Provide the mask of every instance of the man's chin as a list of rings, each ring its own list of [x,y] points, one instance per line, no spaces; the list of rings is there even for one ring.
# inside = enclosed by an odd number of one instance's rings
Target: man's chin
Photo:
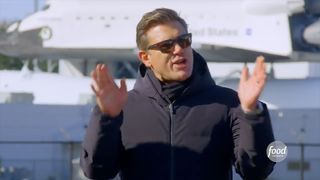
[[[191,73],[185,72],[179,72],[176,77],[176,79],[175,77],[176,81],[184,81],[188,79],[191,75]]]

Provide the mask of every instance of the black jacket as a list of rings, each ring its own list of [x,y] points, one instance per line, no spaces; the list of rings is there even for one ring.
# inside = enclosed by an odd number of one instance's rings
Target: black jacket
[[[86,176],[90,178],[99,180],[112,178],[119,172],[123,180],[223,180],[232,179],[232,164],[234,164],[237,172],[245,179],[252,179],[257,180],[266,178],[273,169],[274,163],[269,160],[266,154],[267,145],[274,140],[269,114],[264,104],[264,111],[259,115],[247,115],[243,113],[239,105],[237,93],[233,90],[216,85],[211,77],[204,59],[194,51],[195,70],[188,86],[174,102],[170,103],[162,93],[160,83],[156,83],[147,76],[145,66],[141,65],[140,74],[133,89],[129,93],[128,101],[120,115],[113,119],[102,114],[96,106],[93,111],[83,143],[83,151],[81,157],[81,166]]]

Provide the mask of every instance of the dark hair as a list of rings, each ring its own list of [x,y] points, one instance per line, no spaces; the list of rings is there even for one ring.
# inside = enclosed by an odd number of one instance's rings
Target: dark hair
[[[177,12],[171,9],[163,8],[159,8],[149,12],[145,13],[142,18],[137,25],[136,30],[136,41],[137,47],[141,50],[146,50],[146,49],[148,45],[148,41],[146,36],[146,32],[151,28],[160,24],[165,24],[167,23],[176,21],[182,24],[182,25],[187,31],[187,25],[184,19],[183,19],[179,16]]]

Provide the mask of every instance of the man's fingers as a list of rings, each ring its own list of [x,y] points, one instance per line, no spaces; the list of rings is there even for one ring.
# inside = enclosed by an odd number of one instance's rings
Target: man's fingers
[[[91,72],[91,76],[94,81],[97,81],[97,75],[96,70],[94,70]]]
[[[101,69],[100,71],[101,67],[101,64],[97,64],[96,69],[95,67],[96,77],[96,83],[99,84],[101,83],[101,79],[102,75],[101,74]]]
[[[93,86],[96,90],[102,87],[103,87],[104,84],[102,83],[101,76],[102,76],[100,70],[99,72],[100,66],[99,64],[98,64],[95,69],[91,72],[91,76],[93,81]]]
[[[256,59],[255,67],[253,73],[254,76],[259,76],[257,75],[265,74],[266,70],[266,68],[265,61],[263,56],[258,56]]]
[[[256,72],[256,74],[255,75],[258,80],[258,81],[262,83],[263,86],[267,78],[266,71],[266,63],[264,62],[264,58],[263,56],[259,56],[258,58],[257,56],[257,62],[256,66],[257,66],[255,70]]]
[[[97,91],[94,86],[94,85],[91,84],[91,88],[95,95],[98,96],[99,96],[98,92]]]
[[[114,84],[114,80],[113,77],[108,68],[107,65],[103,64],[101,67],[101,72],[103,75],[103,82],[109,85]]]
[[[125,79],[121,79],[120,84],[120,88],[121,92],[127,92],[127,88],[126,84]]]
[[[93,80],[91,87],[92,91],[94,92],[96,96],[100,96],[101,94],[101,92],[108,92],[113,93],[111,92],[118,91],[127,92],[127,87],[124,79],[121,80],[120,85],[120,89],[116,84],[108,70],[107,66],[103,64],[98,64],[95,69],[91,72],[91,76]]]
[[[99,89],[103,89],[107,85],[106,76],[104,72],[103,71],[103,67],[102,69],[103,65],[101,64],[97,64],[96,68],[91,72],[91,76],[93,80],[93,84],[90,86],[96,91],[94,91],[96,94],[96,96],[98,91],[99,93]]]
[[[240,83],[247,81],[249,77],[249,74],[248,67],[245,65],[242,70],[240,81]]]
[[[96,67],[97,78],[97,82],[99,85],[103,85],[106,84],[106,77],[107,79],[105,69],[103,64],[98,64]]]
[[[257,79],[259,78],[255,78],[253,81],[254,84],[255,82],[256,87],[261,88],[263,88],[266,82],[266,79],[262,78]]]
[[[103,77],[105,81],[112,81],[112,77],[110,73],[109,72],[109,68],[108,70],[107,65],[103,64],[102,64],[100,68],[101,73],[103,76],[101,77]]]
[[[92,74],[93,79],[96,81],[98,87],[100,88],[109,87],[114,85],[114,82],[112,77],[108,70],[107,66],[103,64],[98,64],[95,69],[93,73]]]

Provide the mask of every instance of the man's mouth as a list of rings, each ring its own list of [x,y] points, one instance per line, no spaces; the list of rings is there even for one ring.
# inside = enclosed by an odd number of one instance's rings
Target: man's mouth
[[[184,58],[180,58],[171,62],[174,64],[179,64],[187,62],[186,61],[186,59]]]
[[[187,64],[187,60],[184,58],[180,58],[182,59],[179,59],[175,61],[171,64],[173,64],[173,67],[180,69],[181,69],[185,68]]]

